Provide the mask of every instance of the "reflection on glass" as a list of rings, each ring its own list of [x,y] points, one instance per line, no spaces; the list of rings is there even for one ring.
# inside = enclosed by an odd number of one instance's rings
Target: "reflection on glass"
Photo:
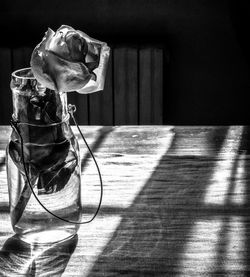
[[[78,236],[76,235],[68,239],[58,243],[50,244],[29,244],[21,240],[15,235],[7,240],[3,246],[0,252],[0,276],[45,276],[61,276],[65,270],[69,260],[76,247],[78,239]]]

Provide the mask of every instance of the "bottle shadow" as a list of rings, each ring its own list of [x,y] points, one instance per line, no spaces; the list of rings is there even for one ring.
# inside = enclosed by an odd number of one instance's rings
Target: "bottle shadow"
[[[78,234],[64,241],[52,244],[30,244],[19,239],[17,235],[14,235],[6,240],[0,252],[0,276],[41,276],[61,276],[65,270],[70,258],[74,251],[76,247],[78,240]]]

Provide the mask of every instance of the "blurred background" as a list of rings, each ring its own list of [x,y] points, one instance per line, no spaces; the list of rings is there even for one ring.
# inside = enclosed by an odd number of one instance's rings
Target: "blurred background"
[[[88,95],[69,94],[69,102],[77,104],[77,117],[79,124],[97,125],[146,124],[197,125],[250,124],[248,95],[250,87],[249,50],[248,36],[249,36],[250,5],[245,1],[221,0],[93,0],[53,0],[33,1],[1,0],[0,17],[0,124],[8,124],[12,113],[11,93],[9,87],[10,75],[13,70],[29,66],[29,61],[32,50],[41,40],[48,27],[55,30],[63,24],[69,25],[109,44],[112,49],[104,91]]]

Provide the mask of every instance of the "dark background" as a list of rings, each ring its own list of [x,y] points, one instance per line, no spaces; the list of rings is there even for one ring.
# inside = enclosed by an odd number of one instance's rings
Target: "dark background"
[[[63,24],[70,25],[77,29],[84,30],[93,37],[112,43],[124,42],[141,43],[163,43],[168,51],[170,60],[164,64],[163,103],[163,124],[248,124],[250,120],[248,95],[250,88],[249,76],[250,46],[248,42],[250,5],[245,1],[213,0],[80,0],[67,1],[63,0],[23,1],[13,0],[11,1],[1,1],[0,16],[1,40],[1,47],[26,46],[34,47],[41,39],[48,26],[55,30]],[[0,110],[4,104],[0,102]]]

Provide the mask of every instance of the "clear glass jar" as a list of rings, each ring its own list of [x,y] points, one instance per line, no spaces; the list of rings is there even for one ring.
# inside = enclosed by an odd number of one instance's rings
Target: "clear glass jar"
[[[81,180],[79,146],[69,124],[69,115],[67,105],[67,93],[60,94],[52,90],[42,87],[33,76],[29,67],[12,72],[11,86],[13,101],[13,117],[14,127],[7,148],[7,157],[6,161],[10,206],[11,223],[14,231],[23,240],[28,242],[45,243],[60,241],[75,235],[78,229],[82,211],[81,198]]]

